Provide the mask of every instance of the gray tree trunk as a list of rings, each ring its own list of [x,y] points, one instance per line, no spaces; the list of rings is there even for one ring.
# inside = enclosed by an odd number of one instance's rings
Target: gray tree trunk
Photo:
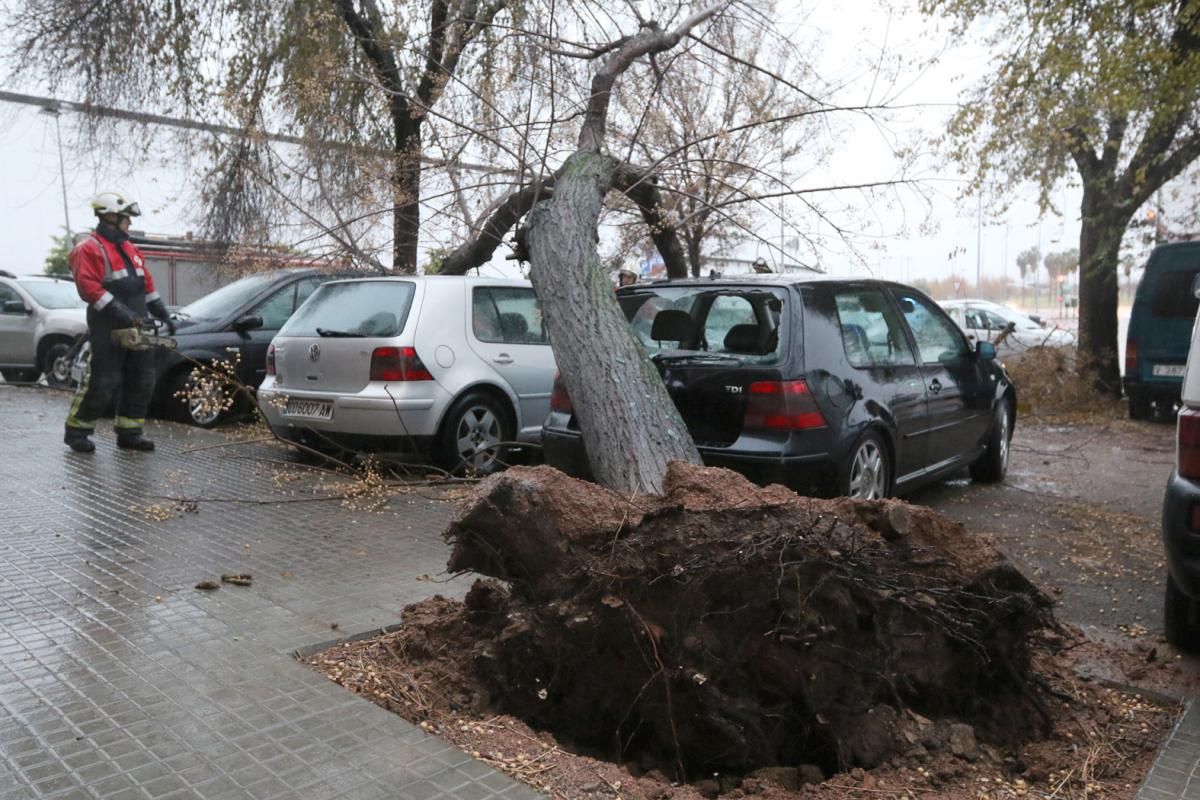
[[[1120,395],[1120,366],[1118,362],[1118,333],[1117,324],[1119,248],[1128,218],[1108,200],[1109,194],[1098,187],[1085,184],[1082,211],[1079,256],[1079,349],[1084,361],[1083,366],[1094,374],[1099,389]]]
[[[597,252],[595,239],[603,198],[612,182],[612,162],[596,152],[580,150],[569,158],[558,176],[553,197],[536,205],[530,214],[526,236],[531,266],[531,279],[540,299],[545,326],[552,341],[560,374],[571,396],[595,480],[603,485],[625,492],[661,493],[667,465],[672,459],[701,464],[699,454],[659,375],[630,330]]]

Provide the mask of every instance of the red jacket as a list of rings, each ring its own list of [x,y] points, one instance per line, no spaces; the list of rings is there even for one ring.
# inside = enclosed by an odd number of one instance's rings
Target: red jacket
[[[131,241],[127,240],[118,245],[113,243],[93,231],[87,237],[74,247],[69,256],[69,262],[80,297],[97,310],[101,310],[115,298],[111,289],[136,283],[124,279],[135,276],[144,279],[145,302],[151,302],[160,298],[151,275],[145,268],[142,254]],[[122,249],[134,268],[134,275],[130,274],[125,260],[121,254]]]

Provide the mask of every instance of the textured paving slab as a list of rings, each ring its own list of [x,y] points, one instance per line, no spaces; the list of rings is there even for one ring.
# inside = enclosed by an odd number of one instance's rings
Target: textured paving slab
[[[60,443],[68,396],[50,391],[0,387],[0,629],[0,798],[203,798],[347,798],[531,798],[540,796],[370,703],[357,698],[297,663],[289,653],[304,646],[396,622],[402,605],[433,594],[460,595],[467,582],[432,584],[416,576],[441,574],[448,554],[439,534],[451,509],[442,501],[414,496],[395,498],[381,514],[349,510],[337,501],[311,501],[315,478],[264,460],[281,458],[272,447],[251,445],[184,452],[228,437],[165,423],[148,426],[160,449],[149,455],[116,451],[110,431],[99,431],[94,455],[73,454]],[[193,585],[228,572],[251,572],[254,585],[200,593]],[[202,498],[193,511],[182,510],[167,497]]]

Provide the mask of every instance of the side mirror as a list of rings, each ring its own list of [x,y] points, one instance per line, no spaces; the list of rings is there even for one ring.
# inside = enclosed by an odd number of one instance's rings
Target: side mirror
[[[993,343],[985,341],[979,341],[976,345],[976,351],[980,360],[988,361],[996,359],[996,349]]]
[[[3,313],[13,313],[28,314],[31,310],[27,308],[24,302],[18,299],[19,300],[8,300],[3,302]]]
[[[260,315],[247,314],[235,320],[232,326],[234,330],[240,333],[244,333],[251,330],[261,329],[265,323]]]
[[[1037,324],[1044,327],[1044,322],[1042,318],[1038,315],[1029,314],[1029,318]]]

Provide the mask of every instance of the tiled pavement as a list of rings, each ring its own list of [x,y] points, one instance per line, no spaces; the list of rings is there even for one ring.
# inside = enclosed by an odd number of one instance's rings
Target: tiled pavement
[[[157,798],[209,800],[228,798],[412,798],[532,798],[538,795],[304,667],[290,655],[297,648],[397,622],[401,606],[433,593],[460,594],[465,583],[432,584],[416,576],[441,574],[448,554],[439,534],[450,510],[444,503],[415,496],[396,498],[383,513],[349,511],[336,501],[312,502],[312,478],[280,480],[298,471],[262,461],[281,454],[261,445],[182,452],[227,438],[166,423],[149,426],[160,450],[148,455],[116,451],[110,430],[97,433],[97,451],[88,457],[68,452],[59,438],[68,396],[46,390],[0,387],[0,775],[0,798]],[[254,585],[200,592],[193,585],[226,572],[252,572]],[[158,522],[150,505],[171,505],[161,495],[201,499],[196,509]]]
[[[182,452],[227,440],[229,436],[165,424],[150,424],[160,450],[150,455],[118,452],[108,431],[98,433],[95,455],[71,455],[59,440],[68,397],[57,392],[0,386],[0,800],[63,798],[206,800],[287,798],[521,800],[539,796],[408,723],[356,697],[297,663],[292,650],[397,622],[400,607],[435,592],[461,594],[465,581],[436,585],[416,577],[441,573],[448,555],[439,534],[450,512],[446,503],[414,496],[397,497],[384,512],[354,512],[336,501],[313,502],[314,480],[299,471],[265,461],[282,457],[272,448],[253,445]],[[1200,711],[1194,703],[1174,730],[1136,796],[1141,800],[1200,799]],[[193,584],[231,571],[253,573],[253,585],[200,593]],[[153,505],[170,506],[164,496],[199,498],[197,509],[156,522]]]

